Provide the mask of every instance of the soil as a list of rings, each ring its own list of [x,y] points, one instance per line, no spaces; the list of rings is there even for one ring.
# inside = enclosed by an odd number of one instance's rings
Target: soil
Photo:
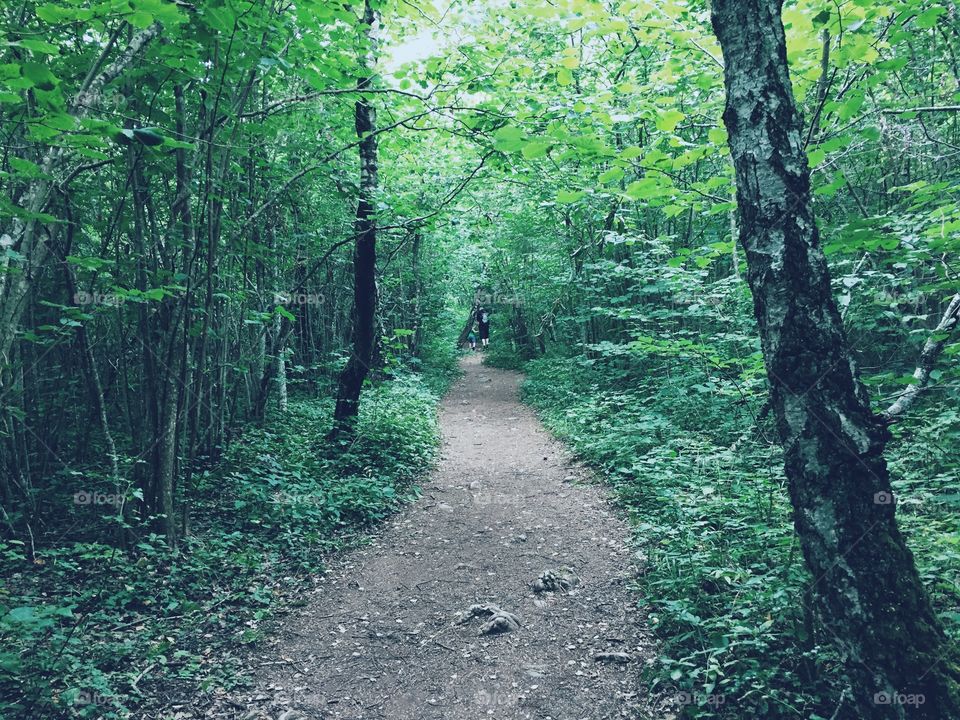
[[[609,504],[605,493],[550,435],[518,397],[519,374],[482,366],[478,352],[463,359],[463,375],[442,402],[440,421],[444,444],[438,466],[424,482],[422,498],[380,527],[368,544],[335,558],[323,579],[259,650],[253,686],[217,700],[202,715],[206,717],[282,720],[328,719],[351,720],[477,720],[481,718],[560,720],[672,717],[649,710],[656,702],[642,686],[641,669],[654,658],[654,643],[629,585],[633,571],[628,527]]]

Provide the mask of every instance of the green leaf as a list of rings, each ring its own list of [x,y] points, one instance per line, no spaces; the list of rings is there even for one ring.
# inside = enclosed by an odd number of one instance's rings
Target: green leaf
[[[525,143],[524,134],[518,127],[511,125],[507,125],[494,132],[495,146],[498,150],[509,152],[515,152],[522,149]]]
[[[127,21],[133,26],[140,29],[144,29],[148,27],[152,24],[154,19],[152,15],[149,13],[141,11],[136,11],[127,16]]]
[[[599,175],[598,180],[601,184],[605,184],[617,181],[624,177],[624,170],[619,167],[613,167]]]
[[[114,261],[97,257],[84,257],[68,255],[65,259],[68,263],[87,270],[98,271],[104,267],[112,265]]]
[[[687,208],[683,206],[673,204],[675,205],[669,205],[663,208],[662,210],[665,216],[669,218],[675,217],[681,214],[687,210]]]
[[[827,9],[823,9],[813,17],[812,22],[816,25],[823,25],[827,23],[831,20],[832,14],[831,10]]]
[[[537,139],[529,142],[524,145],[521,152],[526,159],[534,159],[546,156],[547,153],[553,144],[550,140]]]
[[[716,145],[726,145],[728,137],[725,129],[717,127],[718,128],[711,128],[708,132],[708,138],[710,142]]]
[[[235,15],[228,7],[208,7],[204,9],[203,13],[208,25],[214,29],[225,33],[229,33],[233,31],[235,22]]]
[[[938,20],[939,16],[947,12],[946,8],[942,6],[934,6],[920,14],[914,21],[915,27],[922,29],[928,29],[934,27]]]
[[[47,91],[52,90],[56,87],[58,80],[49,69],[47,66],[33,62],[25,62],[22,67],[22,71],[23,77],[30,81],[34,87]]]
[[[41,167],[30,161],[14,156],[10,156],[8,161],[12,169],[22,176],[30,178],[39,178],[44,176]]]
[[[29,50],[34,53],[50,55],[55,55],[59,54],[59,47],[49,42],[34,38],[24,39],[12,44]]]
[[[838,117],[844,121],[848,120],[858,112],[865,99],[865,95],[861,92],[856,92],[851,95],[851,97],[838,108],[837,113]]]
[[[809,166],[812,168],[816,167],[822,163],[826,156],[826,151],[820,147],[807,152]]]
[[[12,609],[7,614],[8,619],[13,622],[31,622],[36,616],[36,608],[27,606]]]
[[[57,24],[75,19],[76,15],[74,10],[61,7],[52,3],[38,6],[35,11],[38,18],[49,24]]]
[[[638,200],[651,199],[670,194],[671,188],[661,185],[657,178],[649,177],[645,177],[628,185],[625,192],[627,196],[634,200]]]
[[[156,128],[139,128],[132,131],[134,137],[143,144],[149,146],[154,146],[162,144],[165,138],[159,132]]]
[[[583,191],[571,191],[562,189],[558,191],[556,196],[557,202],[567,204],[575,202],[584,197],[586,193]]]
[[[685,118],[685,114],[677,110],[670,110],[662,112],[657,118],[655,124],[658,130],[665,132],[673,132],[679,123]]]

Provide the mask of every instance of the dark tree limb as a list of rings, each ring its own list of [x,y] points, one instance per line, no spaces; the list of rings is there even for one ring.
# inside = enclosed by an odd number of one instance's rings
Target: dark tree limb
[[[351,352],[347,364],[339,376],[333,427],[330,434],[330,440],[341,434],[351,434],[359,409],[360,394],[374,357],[378,295],[376,279],[376,196],[378,185],[378,157],[376,123],[376,111],[366,94],[361,94],[355,105],[355,126],[359,147],[360,170],[359,193],[355,224],[354,267],[354,296]],[[361,75],[358,81],[358,89],[364,90],[372,84],[376,49],[372,31],[377,18],[370,0],[365,0],[363,24],[369,52],[361,59]]]

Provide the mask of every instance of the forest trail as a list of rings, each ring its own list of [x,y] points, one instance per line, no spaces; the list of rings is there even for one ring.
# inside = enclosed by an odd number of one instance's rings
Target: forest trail
[[[262,673],[254,688],[232,697],[235,714],[219,715],[239,718],[443,720],[550,718],[560,720],[643,717],[646,697],[639,680],[641,665],[651,657],[653,644],[628,586],[631,563],[627,525],[611,512],[601,487],[576,482],[587,477],[518,397],[519,374],[481,366],[479,353],[463,360],[464,375],[444,398],[441,412],[442,460],[423,485],[423,497],[384,525],[370,544],[340,557],[302,610],[290,617],[260,655]],[[521,628],[505,634],[479,635],[484,619],[457,622],[473,604],[493,604],[519,617]],[[574,570],[581,581],[570,593],[535,593],[531,586],[545,569],[565,566]],[[598,653],[626,653],[627,658],[594,659]]]

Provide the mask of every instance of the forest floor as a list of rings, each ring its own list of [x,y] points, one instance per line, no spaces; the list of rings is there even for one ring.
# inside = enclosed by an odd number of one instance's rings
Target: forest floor
[[[182,706],[171,717],[243,718],[247,720],[368,719],[408,720],[498,718],[579,719],[672,717],[667,707],[652,713],[653,702],[640,681],[644,663],[653,663],[654,642],[629,586],[633,567],[627,524],[609,504],[606,494],[547,432],[530,409],[518,401],[519,374],[482,366],[479,353],[463,359],[463,376],[449,391],[441,406],[442,454],[438,467],[424,481],[422,498],[376,530],[369,543],[333,559],[322,581],[255,652],[253,685],[241,691],[211,696],[205,708]],[[492,605],[516,617],[519,627],[500,634],[482,633],[491,616],[470,617],[470,607]],[[563,586],[552,592],[533,588],[540,575],[552,569]],[[494,622],[509,625],[509,614]]]

